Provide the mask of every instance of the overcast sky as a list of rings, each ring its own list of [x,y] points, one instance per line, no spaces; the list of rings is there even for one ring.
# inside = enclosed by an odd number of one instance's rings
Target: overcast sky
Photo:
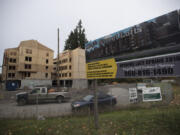
[[[164,14],[177,9],[180,9],[180,0],[0,0],[0,61],[0,65],[2,65],[4,49],[9,48],[17,47],[19,45],[20,41],[33,39],[37,40],[41,43],[54,50],[56,56],[57,48],[57,28],[60,27],[60,50],[62,51],[64,47],[65,42],[71,30],[75,28],[79,20],[82,19],[83,26],[86,31],[86,35],[88,40],[93,40],[120,30],[125,28],[142,22]]]

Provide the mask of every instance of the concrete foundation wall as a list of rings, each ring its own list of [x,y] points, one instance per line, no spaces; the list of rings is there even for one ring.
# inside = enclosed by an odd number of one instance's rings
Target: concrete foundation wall
[[[72,87],[72,88],[81,89],[88,88],[88,83],[87,79],[75,79],[77,80],[73,80]]]
[[[29,87],[27,88],[33,89],[34,86],[41,85],[47,85],[45,86],[50,85],[51,87],[52,83],[52,80],[21,80],[21,89],[25,88],[23,87]]]

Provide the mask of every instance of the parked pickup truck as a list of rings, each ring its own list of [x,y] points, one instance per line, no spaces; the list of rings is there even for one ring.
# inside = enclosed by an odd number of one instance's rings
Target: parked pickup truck
[[[16,100],[19,106],[24,105],[30,103],[36,103],[47,102],[51,102],[55,101],[59,103],[61,103],[68,100],[70,97],[68,92],[57,92],[50,90],[49,92],[47,87],[35,87],[32,91],[28,92],[21,92],[17,94],[16,95]]]

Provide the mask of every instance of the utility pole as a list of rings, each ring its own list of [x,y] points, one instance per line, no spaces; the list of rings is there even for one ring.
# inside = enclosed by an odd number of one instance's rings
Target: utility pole
[[[57,87],[59,91],[59,83],[60,85],[59,80],[59,68],[60,70],[59,65],[59,27],[58,29],[58,44],[57,57],[57,64],[56,62],[57,66],[56,70],[57,72]]]
[[[5,90],[6,88],[7,81],[8,73],[8,65],[9,59],[8,58],[8,54],[6,52],[5,56],[6,54],[5,59],[6,71],[6,75],[5,86]]]

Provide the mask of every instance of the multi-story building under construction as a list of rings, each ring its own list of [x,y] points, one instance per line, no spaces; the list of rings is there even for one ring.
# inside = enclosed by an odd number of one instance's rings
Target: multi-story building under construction
[[[20,88],[24,88],[25,86],[30,87],[32,87],[36,85],[52,85],[51,74],[53,70],[53,59],[54,51],[35,40],[28,40],[26,41],[22,41],[17,48],[10,48],[5,50],[4,53],[2,69],[2,77],[5,82],[6,80],[6,87],[11,84],[16,85]]]
[[[53,60],[55,62],[53,62],[54,64],[52,77],[53,81],[53,85],[57,85],[57,84],[62,87],[82,88],[87,88],[86,70],[85,52],[85,50],[80,48],[77,48],[73,50],[67,50],[61,53],[60,52],[59,59],[57,58]]]

